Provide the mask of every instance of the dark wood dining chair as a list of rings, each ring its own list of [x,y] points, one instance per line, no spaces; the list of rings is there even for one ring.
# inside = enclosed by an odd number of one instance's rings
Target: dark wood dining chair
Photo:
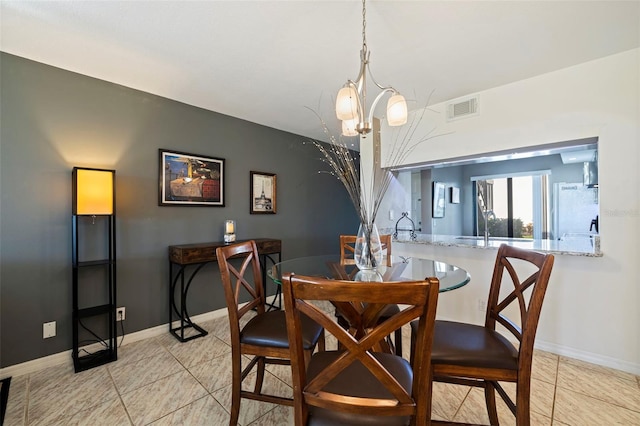
[[[346,265],[355,265],[355,244],[357,240],[357,236],[353,235],[340,235],[340,244],[341,264]],[[387,266],[390,267],[392,263],[391,242],[391,234],[385,234],[380,236],[381,248],[383,252],[383,259]]]
[[[496,390],[514,415],[518,426],[528,426],[530,422],[530,386],[534,341],[545,294],[554,262],[553,255],[502,245],[498,251],[490,287],[484,326],[446,321],[436,321],[432,351],[432,364],[434,381],[474,386],[484,388],[487,409],[491,425],[499,425],[495,395]],[[516,402],[512,400],[498,382],[516,382]],[[417,324],[412,324],[412,352],[421,346],[413,340],[413,334],[417,329]],[[499,330],[503,330],[519,343],[516,348]],[[519,316],[514,320],[510,319],[506,312],[515,308]]]
[[[251,399],[292,406],[293,399],[261,393],[265,371],[265,364],[290,364],[290,353],[287,333],[285,313],[281,310],[266,312],[265,307],[265,296],[256,242],[252,240],[217,248],[216,253],[227,303],[231,337],[232,355],[232,401],[230,425],[236,425],[238,421],[241,398]],[[306,317],[302,319],[301,331],[303,338],[302,348],[308,358],[317,345],[320,350],[324,350],[324,335],[322,326]],[[242,390],[242,382],[257,364],[257,375],[253,392]],[[254,309],[257,314],[241,328],[240,319]],[[254,356],[243,371],[241,368],[241,359],[243,355]]]
[[[353,265],[353,269],[349,271],[345,268],[345,275],[342,279],[353,279],[358,271],[358,269],[355,265],[355,244],[358,237],[354,235],[340,235],[340,262],[343,267],[347,267]],[[392,267],[391,234],[385,234],[380,236],[380,241],[384,255],[384,260],[387,267]],[[402,356],[402,329],[394,330],[394,341],[389,343],[395,348],[396,354]],[[399,306],[392,304],[388,304],[380,316],[381,320],[387,319],[399,311]],[[348,324],[336,311],[336,316],[340,325],[347,328]]]
[[[308,424],[319,425],[430,425],[432,387],[430,362],[431,346],[439,286],[437,278],[429,278],[423,281],[411,281],[380,283],[358,282],[299,276],[288,274],[283,278],[283,291],[290,344],[294,390],[295,424],[299,426]],[[416,339],[422,350],[414,358],[413,366],[405,359],[392,353],[381,352],[382,344],[389,333],[417,318]],[[323,326],[326,332],[336,337],[343,350],[319,352],[312,355],[307,367],[302,334],[304,314]],[[309,302],[319,300],[331,301],[352,326],[348,331],[342,328],[333,318]],[[380,312],[387,303],[402,304],[403,310],[383,321],[379,321]]]

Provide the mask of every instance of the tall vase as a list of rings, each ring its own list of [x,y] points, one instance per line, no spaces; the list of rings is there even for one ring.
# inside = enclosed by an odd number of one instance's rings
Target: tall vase
[[[355,252],[354,256],[356,265],[360,270],[372,270],[377,269],[378,265],[382,264],[383,258],[382,248],[379,233],[375,223],[360,223],[355,246]]]

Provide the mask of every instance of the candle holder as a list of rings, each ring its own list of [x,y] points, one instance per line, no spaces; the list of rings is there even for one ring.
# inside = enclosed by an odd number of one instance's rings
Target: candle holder
[[[236,232],[235,234],[236,228],[235,221],[233,220],[226,220],[225,222],[225,226],[224,243],[227,244],[231,243],[236,241]]]

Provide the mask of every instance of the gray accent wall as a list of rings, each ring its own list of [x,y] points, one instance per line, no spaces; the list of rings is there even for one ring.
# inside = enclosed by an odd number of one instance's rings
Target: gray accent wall
[[[283,239],[283,259],[314,254],[335,253],[338,249],[338,235],[357,232],[358,219],[342,185],[328,174],[317,172],[324,167],[316,148],[304,142],[306,138],[42,64],[4,53],[0,57],[0,92],[0,368],[13,365],[71,349],[71,171],[74,166],[116,169],[117,259],[117,305],[126,307],[125,333],[129,333],[165,324],[168,320],[169,269],[166,250],[169,245],[222,240],[224,219],[236,219],[238,239],[266,237]],[[158,152],[160,148],[226,159],[226,207],[158,207]],[[193,282],[188,301],[191,316],[225,307],[217,265],[207,265]],[[249,171],[277,173],[277,215],[249,215]],[[42,339],[42,324],[57,321],[57,337]],[[272,293],[275,285],[268,283],[268,291]]]

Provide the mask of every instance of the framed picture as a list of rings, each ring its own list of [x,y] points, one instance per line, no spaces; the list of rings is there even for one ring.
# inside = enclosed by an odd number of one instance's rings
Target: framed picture
[[[450,202],[453,204],[459,204],[460,202],[460,188],[456,187],[451,187],[450,190]]]
[[[443,183],[437,182],[433,182],[433,213],[433,218],[443,218],[445,210],[445,203],[446,187]]]
[[[276,175],[271,173],[267,173],[252,171],[250,173],[250,214],[275,214],[277,206],[276,183]]]
[[[209,206],[224,207],[224,169],[225,159],[209,157],[181,152],[159,149],[159,206]]]

